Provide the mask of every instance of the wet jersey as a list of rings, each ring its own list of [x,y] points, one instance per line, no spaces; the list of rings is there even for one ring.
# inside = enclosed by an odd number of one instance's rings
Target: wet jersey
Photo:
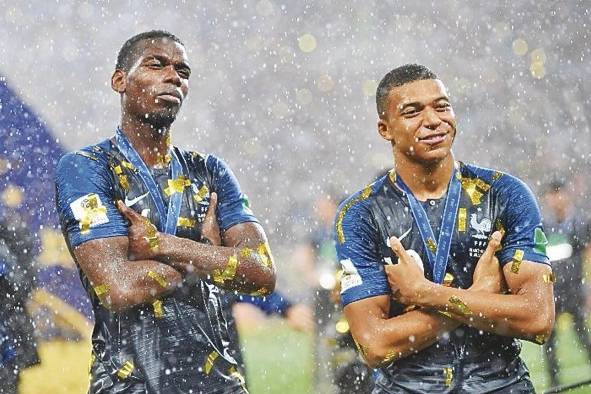
[[[227,326],[220,305],[220,289],[206,279],[185,279],[183,286],[153,304],[141,305],[119,313],[110,311],[101,304],[100,296],[108,296],[108,290],[95,283],[93,288],[85,274],[80,269],[80,277],[93,305],[95,324],[92,338],[91,393],[121,392],[138,393],[242,393],[242,377],[237,373],[235,360],[230,356]],[[120,200],[158,226],[161,220],[154,202],[136,169],[127,161],[114,142],[108,140],[66,155],[59,162],[56,174],[56,199],[62,230],[70,250],[87,241],[106,237],[127,236],[129,224],[116,208],[115,201]],[[211,191],[218,194],[217,217],[222,232],[239,223],[256,221],[234,175],[224,162],[212,155],[203,155],[174,148],[181,164],[183,179],[181,183],[171,182],[169,169],[152,169],[152,174],[167,205],[171,193],[183,193],[176,233],[179,237],[200,240],[201,228],[209,203]]]
[[[466,164],[459,163],[462,191],[445,275],[454,287],[465,288],[470,287],[475,266],[486,247],[489,235],[496,229],[506,229],[501,249],[496,255],[501,263],[526,260],[546,264],[545,243],[538,206],[531,192],[523,182],[507,174]],[[341,285],[341,298],[344,305],[370,297],[391,294],[384,268],[385,264],[395,263],[397,258],[386,243],[391,236],[398,237],[405,249],[414,251],[421,257],[427,279],[433,279],[422,239],[405,195],[394,182],[395,175],[391,172],[344,201],[339,208],[336,220],[337,254],[343,269]],[[418,353],[394,362],[382,368],[376,383],[376,392],[485,392],[509,386],[527,377],[528,371],[519,357],[520,343],[515,339],[484,332],[465,326],[460,326],[447,337]],[[446,198],[421,202],[435,234],[439,234]],[[391,298],[390,317],[402,314],[404,307]]]

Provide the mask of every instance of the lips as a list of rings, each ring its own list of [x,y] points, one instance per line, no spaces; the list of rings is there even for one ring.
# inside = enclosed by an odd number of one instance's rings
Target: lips
[[[182,101],[182,95],[177,91],[166,91],[168,92],[164,92],[157,95],[157,99],[173,103],[180,104]]]
[[[421,142],[430,145],[436,145],[442,142],[446,139],[447,133],[434,133],[436,134],[432,134],[422,137],[419,138],[419,142]]]

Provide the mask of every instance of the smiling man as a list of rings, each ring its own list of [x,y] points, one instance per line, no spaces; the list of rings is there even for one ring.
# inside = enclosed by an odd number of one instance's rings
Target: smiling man
[[[230,354],[227,326],[221,310],[219,287],[259,295],[272,293],[275,282],[275,270],[264,232],[253,215],[234,175],[224,162],[214,156],[185,151],[170,144],[171,127],[189,91],[188,82],[191,72],[184,46],[176,36],[164,31],[151,31],[131,37],[121,48],[110,84],[121,100],[121,119],[113,138],[66,155],[59,161],[56,178],[57,203],[63,232],[93,306],[95,323],[92,339],[91,393],[245,393],[243,381]]]
[[[531,192],[523,182],[507,174],[456,161],[450,149],[456,136],[456,120],[446,88],[436,75],[424,66],[412,64],[394,69],[383,78],[377,89],[378,133],[392,145],[396,167],[386,175],[349,198],[340,207],[336,218],[337,252],[344,271],[341,284],[342,300],[351,331],[366,362],[380,371],[373,393],[442,393],[461,392],[528,393],[533,391],[527,368],[519,357],[520,344],[516,337],[542,343],[551,331],[554,319],[553,277],[545,252],[546,239],[542,230],[539,209]]]

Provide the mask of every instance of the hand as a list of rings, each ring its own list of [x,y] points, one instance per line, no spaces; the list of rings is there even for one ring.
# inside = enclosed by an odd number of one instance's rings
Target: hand
[[[303,304],[295,304],[290,306],[286,313],[286,320],[289,326],[294,329],[301,332],[310,333],[314,330],[315,324],[312,310],[307,306]]]
[[[217,203],[217,193],[212,192],[210,196],[210,200],[208,209],[202,226],[201,237],[207,239],[212,245],[217,246],[221,246],[221,238],[219,226],[217,219],[216,213]]]
[[[397,301],[405,305],[411,305],[420,304],[420,299],[428,290],[432,283],[424,277],[424,272],[419,266],[416,261],[404,248],[396,236],[389,239],[391,248],[398,257],[398,263],[394,265],[386,265],[385,269],[388,279],[389,284]]]
[[[130,223],[128,230],[128,238],[129,242],[128,249],[128,257],[132,260],[147,260],[154,259],[158,254],[158,239],[160,234],[152,223],[146,218],[142,216],[132,209],[128,207],[119,199],[117,206],[119,210]]]
[[[491,237],[484,252],[477,262],[473,276],[473,283],[470,289],[480,291],[484,291],[492,293],[501,293],[506,286],[502,269],[497,258],[496,259],[495,253],[501,244],[502,234],[500,231],[495,231],[491,236]]]

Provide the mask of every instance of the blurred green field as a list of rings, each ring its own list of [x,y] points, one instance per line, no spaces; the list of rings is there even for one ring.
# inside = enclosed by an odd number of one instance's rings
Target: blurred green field
[[[248,368],[248,381],[251,394],[302,394],[313,393],[312,386],[313,366],[311,337],[293,331],[287,328],[279,321],[271,321],[261,329],[243,333],[243,345],[245,349],[245,358]],[[561,384],[572,383],[591,378],[591,367],[585,353],[576,338],[574,333],[569,315],[561,315],[557,321],[558,331],[558,353],[561,367],[560,374]],[[549,386],[542,346],[524,341],[522,355],[529,369],[537,392],[541,393]],[[591,393],[591,385],[577,389],[568,391],[568,393],[575,394]]]

